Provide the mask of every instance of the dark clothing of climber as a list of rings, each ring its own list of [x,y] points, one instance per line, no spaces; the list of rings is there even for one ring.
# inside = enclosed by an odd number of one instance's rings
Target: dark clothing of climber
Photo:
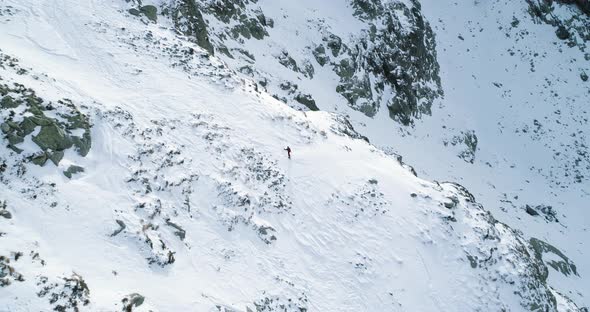
[[[288,157],[290,160],[291,156],[291,150],[289,146],[286,146],[288,147],[284,150],[286,150],[288,154]]]

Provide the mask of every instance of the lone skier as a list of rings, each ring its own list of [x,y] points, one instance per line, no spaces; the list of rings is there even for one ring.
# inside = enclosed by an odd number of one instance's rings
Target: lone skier
[[[291,156],[291,150],[289,146],[288,146],[284,149],[286,150],[288,154],[288,157],[290,160]]]

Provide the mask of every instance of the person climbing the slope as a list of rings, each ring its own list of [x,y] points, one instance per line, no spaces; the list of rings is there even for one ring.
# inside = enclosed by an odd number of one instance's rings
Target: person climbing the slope
[[[286,150],[288,154],[288,157],[290,160],[291,156],[291,150],[289,146],[288,146],[284,149]]]

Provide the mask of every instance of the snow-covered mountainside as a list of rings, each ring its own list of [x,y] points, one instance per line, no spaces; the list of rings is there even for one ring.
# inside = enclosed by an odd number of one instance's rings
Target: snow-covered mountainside
[[[587,311],[590,267],[587,240],[590,169],[588,133],[589,72],[587,2],[556,1],[338,0],[323,1],[233,0],[75,0],[0,0],[0,311]],[[288,144],[294,150],[291,160],[283,150]]]

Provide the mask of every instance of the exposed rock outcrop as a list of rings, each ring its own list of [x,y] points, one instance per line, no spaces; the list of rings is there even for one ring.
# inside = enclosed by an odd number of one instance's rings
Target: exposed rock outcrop
[[[17,84],[12,85],[0,84],[0,127],[10,149],[19,154],[24,151],[19,147],[29,135],[40,150],[26,156],[32,163],[42,166],[49,160],[56,165],[60,163],[66,150],[73,148],[82,156],[86,156],[91,148],[90,123],[88,117],[79,111],[72,101],[67,99],[61,100],[56,103],[46,102],[31,89],[27,89],[25,86]]]

